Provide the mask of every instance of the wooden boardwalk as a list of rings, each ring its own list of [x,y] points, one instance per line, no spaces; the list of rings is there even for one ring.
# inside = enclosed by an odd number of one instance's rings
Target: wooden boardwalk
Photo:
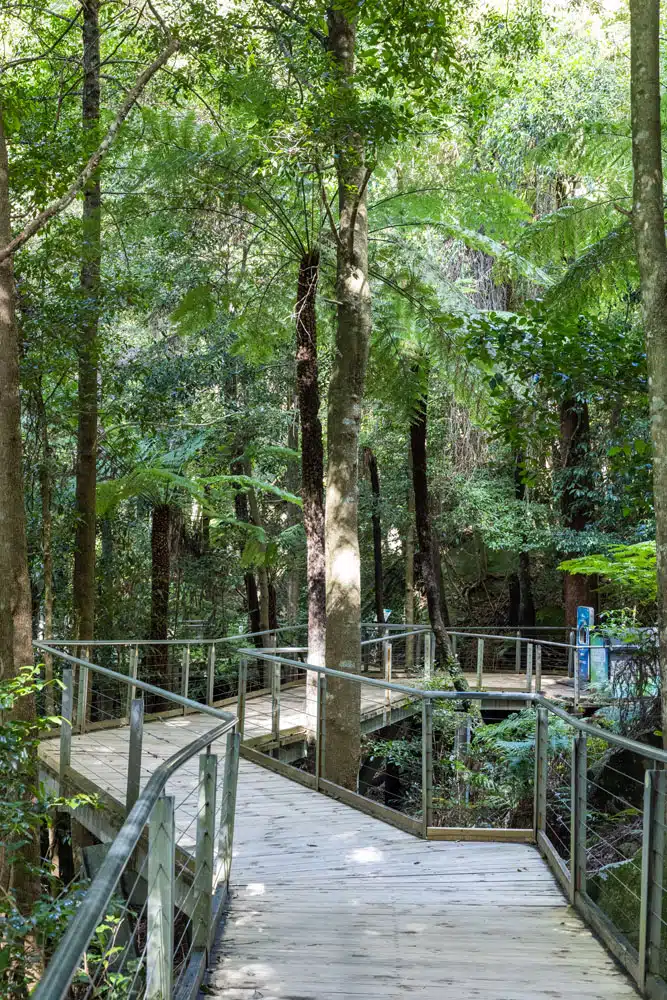
[[[240,765],[230,909],[214,953],[207,995],[226,1000],[356,1000],[364,997],[397,1000],[415,995],[426,1000],[538,1000],[628,1000],[636,996],[634,989],[567,903],[536,849],[528,845],[425,842],[243,759]],[[121,802],[124,798],[128,729],[101,730],[72,738],[72,767]],[[194,715],[147,723],[144,730],[143,783],[161,762],[212,725],[209,717]],[[188,851],[192,842],[197,761],[183,768],[170,792],[176,795],[179,844]],[[42,743],[41,757],[57,768],[58,741]]]

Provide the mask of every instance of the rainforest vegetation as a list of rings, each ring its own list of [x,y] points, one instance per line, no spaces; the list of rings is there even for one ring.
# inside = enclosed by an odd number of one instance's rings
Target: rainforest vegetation
[[[429,623],[435,633],[438,670],[462,684],[450,637],[453,626],[573,629],[579,604],[607,613],[611,630],[659,625],[660,671],[667,678],[667,287],[659,79],[662,59],[659,11],[655,2],[387,0],[228,0],[1,0],[0,9],[0,662],[5,764],[17,810],[4,818],[0,889],[13,908],[14,934],[0,939],[0,974],[28,933],[45,942],[58,922],[39,855],[39,827],[56,806],[36,791],[35,756],[43,682],[32,672],[34,638],[106,639],[217,636],[302,625],[310,663],[356,671],[361,665],[359,622]],[[327,759],[336,783],[354,788],[359,768],[358,690],[330,678]],[[504,790],[495,813],[522,808],[522,780],[532,767],[521,715],[498,734],[475,737],[473,753],[491,758],[508,739],[518,752],[495,773]],[[408,775],[410,749],[376,741],[370,753],[399,755]],[[456,728],[443,709],[440,731]]]

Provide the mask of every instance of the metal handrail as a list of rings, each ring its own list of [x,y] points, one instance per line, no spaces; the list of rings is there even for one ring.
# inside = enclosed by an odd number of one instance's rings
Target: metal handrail
[[[168,781],[181,766],[199,752],[234,728],[237,718],[233,716],[178,751],[154,771],[109,849],[106,857],[80,905],[70,920],[67,930],[50,961],[33,995],[34,1000],[61,1000],[65,997],[80,962],[97,927],[105,918],[111,899],[129,859],[136,848],[153,809]]]
[[[185,708],[193,709],[204,714],[227,721],[233,721],[236,717],[231,713],[222,711],[159,687],[101,666],[88,660],[65,653],[43,641],[34,641],[34,646],[69,663],[85,667],[112,679],[121,682],[130,688],[136,688],[164,699],[169,700]]]
[[[362,674],[343,671],[282,657],[265,651],[246,648],[238,651],[243,655],[299,668],[303,670],[346,680],[362,685],[368,685],[387,690],[392,690],[424,700],[467,700],[521,701],[546,709],[566,722],[574,729],[596,738],[601,738],[611,744],[638,754],[644,757],[667,765],[667,751],[621,736],[585,722],[570,715],[541,694],[516,691],[480,691],[475,689],[457,690],[437,690],[412,687],[387,680],[372,678]]]

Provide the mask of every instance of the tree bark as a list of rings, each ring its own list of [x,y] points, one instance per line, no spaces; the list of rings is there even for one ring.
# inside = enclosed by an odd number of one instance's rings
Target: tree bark
[[[451,643],[441,609],[439,578],[433,558],[433,543],[429,504],[427,457],[427,397],[422,395],[410,426],[410,434],[416,529],[419,551],[419,566],[426,594],[430,623],[436,638],[436,653],[441,667],[445,667],[456,677],[459,672],[455,665]]]
[[[31,605],[23,487],[19,365],[19,341],[15,307],[15,286],[12,258],[6,258],[0,265],[0,581],[0,679],[12,679],[22,667],[33,663]],[[6,889],[11,886],[15,890],[17,905],[21,913],[27,914],[40,893],[39,881],[32,870],[38,859],[38,840],[35,835],[19,852],[17,862],[9,872],[0,852],[0,887]],[[0,244],[4,245],[11,238],[11,222],[8,160],[2,110],[0,106]],[[13,716],[18,720],[30,722],[35,719],[35,702],[31,696],[19,700],[14,707]],[[26,762],[26,768],[36,767],[36,760]]]
[[[335,157],[338,183],[337,278],[336,282],[337,316],[333,363],[328,395],[327,474],[325,523],[327,620],[326,637],[326,663],[330,667],[358,674],[361,666],[360,626],[361,622],[360,561],[358,531],[358,442],[371,327],[371,295],[368,277],[368,226],[365,190],[369,175],[364,164],[364,145],[360,135],[348,129],[338,138]],[[360,751],[360,688],[357,683],[329,678],[327,693],[326,774],[329,779],[350,789],[357,789]],[[331,55],[338,107],[352,111],[355,103],[354,85],[356,26],[342,9],[328,8],[328,48]]]
[[[404,618],[406,625],[410,626],[414,625],[414,612],[415,590],[414,580],[415,534],[414,524],[415,510],[415,503],[414,490],[412,482],[413,473],[412,450],[409,446],[409,479],[407,508],[408,520],[406,531],[405,554],[405,605]],[[414,666],[414,640],[411,636],[406,639],[406,670],[409,674]]]
[[[319,251],[313,250],[302,257],[299,267],[296,309],[296,382],[301,431],[301,489],[304,529],[306,537],[306,568],[308,607],[308,662],[316,666],[325,666],[326,617],[325,526],[324,499],[324,455],[321,420],[319,415],[320,405],[317,341],[316,297],[319,272]],[[318,674],[311,671],[306,676],[306,717],[308,734],[313,735],[316,731]]]
[[[247,610],[249,622],[249,632],[254,633],[261,631],[260,606],[256,580],[253,572],[249,568],[244,574],[244,583],[246,592]],[[236,519],[242,523],[251,523],[248,507],[248,498],[246,492],[240,491],[236,493],[234,502]],[[230,467],[232,474],[243,475],[243,466],[238,462],[233,462]],[[253,642],[258,649],[264,645],[260,636],[255,636]],[[241,541],[240,554],[242,556],[244,545]]]
[[[594,486],[591,469],[590,450],[590,422],[587,402],[570,397],[562,401],[560,412],[560,434],[562,479],[561,484],[561,509],[565,527],[576,532],[583,531],[593,518],[592,497]],[[565,574],[563,582],[564,590],[565,624],[570,629],[576,628],[577,605],[591,606],[594,602],[594,578],[586,576]],[[564,558],[572,557],[573,553],[565,553]]]
[[[380,483],[376,456],[370,448],[364,448],[364,462],[368,471],[370,480],[372,497],[372,522],[374,561],[374,589],[376,620],[380,625],[385,623],[383,581],[382,539],[380,505]]]
[[[166,640],[168,636],[170,577],[171,558],[170,543],[171,521],[171,506],[167,503],[154,505],[152,512],[151,539],[151,609],[150,638],[156,640]],[[161,678],[163,684],[168,683],[168,645],[159,645],[154,648],[151,655],[151,662],[155,675],[154,679],[158,684]]]
[[[98,400],[98,334],[100,303],[101,227],[101,194],[99,173],[95,172],[84,189],[82,229],[83,243],[80,285],[82,305],[82,314],[78,346],[78,416],[76,490],[76,521],[73,590],[75,629],[78,639],[92,639],[94,634],[96,518],[95,512]],[[89,146],[95,148],[98,140],[100,109],[100,57],[99,0],[83,0],[83,130]]]

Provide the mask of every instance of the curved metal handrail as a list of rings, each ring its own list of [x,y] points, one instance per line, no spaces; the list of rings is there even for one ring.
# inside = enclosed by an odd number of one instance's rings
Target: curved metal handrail
[[[120,831],[111,844],[106,857],[79,907],[70,919],[67,930],[50,961],[42,978],[33,995],[34,1000],[62,1000],[66,995],[80,962],[97,927],[105,918],[111,899],[129,859],[136,848],[153,809],[167,782],[184,763],[211,743],[235,728],[236,718],[232,717],[178,751],[156,769],[128,815]]]

